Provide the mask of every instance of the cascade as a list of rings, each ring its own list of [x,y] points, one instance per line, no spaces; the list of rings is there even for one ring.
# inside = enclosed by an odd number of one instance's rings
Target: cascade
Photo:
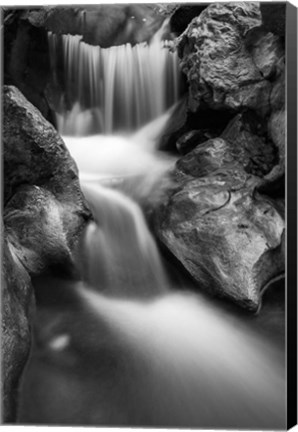
[[[99,185],[90,185],[83,187],[83,191],[91,206],[92,211],[98,221],[88,224],[83,244],[84,268],[86,279],[90,285],[98,287],[108,295],[123,297],[143,298],[155,296],[166,291],[168,287],[167,277],[163,268],[157,247],[153,238],[147,227],[142,211],[136,203],[119,191],[106,188]]]
[[[21,404],[19,418],[20,422],[43,424],[132,426],[257,429],[281,429],[285,427],[285,368],[284,349],[268,338],[262,327],[250,326],[245,319],[198,293],[187,293],[188,284],[177,294],[178,283],[171,286],[157,246],[148,228],[142,211],[137,202],[120,191],[103,185],[103,179],[132,177],[132,188],[145,198],[154,194],[174,162],[174,158],[163,158],[156,150],[156,143],[171,113],[168,109],[179,98],[177,55],[168,50],[158,33],[149,44],[127,45],[104,49],[87,45],[77,36],[49,34],[49,39],[53,72],[57,71],[58,44],[62,41],[66,95],[73,103],[70,111],[60,111],[58,118],[60,131],[79,169],[82,190],[92,210],[94,221],[90,222],[80,244],[78,265],[83,276],[80,282],[68,281],[71,301],[39,310],[36,330],[37,334],[29,364],[24,375],[20,393]],[[64,291],[66,282],[52,280],[49,289]]]
[[[99,133],[110,134],[116,131],[125,132],[135,130],[155,118],[159,116],[179,99],[179,84],[180,76],[177,53],[172,51],[169,47],[171,41],[161,41],[162,32],[160,30],[152,39],[150,43],[141,43],[134,46],[127,44],[104,49],[98,46],[92,46],[82,42],[82,36],[64,35],[60,36],[52,33],[48,34],[51,61],[54,80],[57,72],[58,55],[60,44],[62,44],[63,65],[65,88],[65,99],[71,102],[71,108],[67,110],[63,106],[57,116],[59,132],[63,135],[85,135],[89,133]]]
[[[46,310],[39,310],[36,341],[21,387],[19,419],[21,423],[72,425],[133,426],[228,429],[283,429],[285,425],[285,374],[283,349],[275,344],[258,328],[249,328],[245,320],[226,311],[200,294],[176,293],[169,289],[163,267],[154,242],[147,229],[139,207],[120,193],[100,187],[92,188],[88,185],[84,192],[93,211],[95,222],[91,222],[86,232],[80,253],[86,257],[81,268],[92,288],[80,283],[54,280],[50,285],[51,293],[56,288],[60,293],[66,289],[71,300],[59,306],[59,302]],[[38,290],[45,289],[40,283]]]

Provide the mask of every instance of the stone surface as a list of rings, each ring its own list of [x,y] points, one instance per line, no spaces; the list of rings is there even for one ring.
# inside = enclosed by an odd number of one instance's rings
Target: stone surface
[[[169,190],[168,197],[157,209],[155,215],[155,230],[159,239],[180,262],[198,283],[198,289],[206,290],[211,294],[227,297],[240,305],[256,312],[261,304],[262,288],[275,277],[283,272],[285,259],[284,252],[284,202],[281,194],[280,198],[274,200],[255,191],[265,184],[267,178],[277,166],[278,159],[279,141],[284,142],[282,123],[282,113],[274,114],[271,127],[272,132],[268,138],[267,121],[250,110],[238,114],[231,120],[220,136],[199,144],[191,151],[177,161],[173,175],[178,185]],[[192,133],[193,138],[197,135]]]
[[[29,10],[25,13],[25,17],[33,26],[42,27],[57,34],[63,34],[82,35],[84,42],[94,45],[98,45],[104,48],[127,43],[135,44],[149,40],[159,28],[164,18],[156,9],[153,5],[139,4],[124,5],[118,4],[100,5],[91,5],[72,7],[55,7],[40,8],[36,10]]]
[[[206,130],[203,129],[199,130],[193,130],[188,132],[184,134],[177,140],[176,147],[180,154],[184,155],[190,152],[191,151],[200,144],[205,143],[203,142],[207,141],[210,137],[211,139],[209,130]]]
[[[268,173],[274,167],[276,160],[276,152],[272,144],[266,141],[262,136],[262,131],[257,129],[262,128],[262,124],[258,123],[256,119],[250,120],[251,115],[242,113],[236,116],[229,124],[220,137],[211,139],[197,146],[185,156],[179,159],[176,166],[178,170],[188,175],[195,177],[200,177],[205,176],[220,168],[224,168],[230,166],[240,166],[248,173],[261,177]],[[255,127],[255,132],[252,127]]]
[[[59,268],[59,272],[66,273],[72,261],[72,248],[79,236],[72,226],[69,216],[73,210],[71,203],[65,204],[62,203],[49,191],[45,187],[24,185],[20,187],[6,205],[4,211],[4,221],[6,233],[10,243],[11,247],[24,267],[31,276],[40,274],[50,268]],[[77,231],[80,231],[79,226],[77,226]]]
[[[279,69],[280,61],[284,61],[284,49],[282,45],[279,37],[270,32],[268,33],[264,31],[261,35],[260,32],[252,43],[250,49],[254,63],[264,78],[267,79],[274,78],[280,71]]]
[[[268,139],[267,132],[266,123],[253,112],[247,111],[239,114],[231,121],[221,135],[221,137],[229,143],[231,150],[235,155],[236,160],[241,164],[246,172],[262,177],[269,173],[278,161],[277,145]]]
[[[271,80],[280,73],[280,64],[284,56],[283,47],[279,37],[259,28],[262,24],[258,3],[248,2],[236,3],[210,4],[198,17],[193,19],[189,26],[178,39],[178,52],[181,59],[182,71],[186,74],[189,85],[189,108],[193,111],[205,105],[213,109],[231,109],[237,111],[245,107],[254,110],[264,117],[270,112],[270,96],[272,87]]]
[[[89,212],[87,208],[80,189],[77,168],[64,143],[52,125],[45,120],[37,109],[27,101],[19,91],[12,86],[4,86],[3,109],[5,114],[3,121],[3,135],[4,201],[5,205],[17,191],[19,187],[25,184],[43,187],[49,191],[64,207],[64,213],[63,223],[66,229],[66,234],[70,247],[75,243],[86,220],[89,216]]]
[[[183,265],[198,283],[198,289],[203,289],[212,294],[227,297],[244,307],[253,311],[257,311],[260,301],[262,287],[275,276],[284,270],[284,256],[281,239],[285,227],[282,212],[282,204],[278,205],[266,197],[259,196],[253,192],[256,184],[256,178],[235,167],[230,170],[226,168],[204,177],[196,178],[185,178],[178,189],[159,209],[156,214],[155,230],[159,239]]]

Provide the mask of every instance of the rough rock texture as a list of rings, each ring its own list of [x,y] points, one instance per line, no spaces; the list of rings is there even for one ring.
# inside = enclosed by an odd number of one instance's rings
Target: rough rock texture
[[[7,204],[4,210],[4,221],[6,232],[12,248],[27,271],[31,275],[37,275],[50,268],[59,268],[60,272],[66,273],[72,261],[72,247],[76,244],[83,225],[83,220],[74,222],[70,219],[76,219],[71,203],[62,204],[50,191],[43,187],[26,185],[20,187]]]
[[[281,244],[282,233],[285,227],[282,202],[276,203],[268,198],[254,193],[255,186],[260,182],[258,178],[247,173],[237,164],[221,167],[213,162],[209,166],[209,174],[205,171],[202,177],[194,178],[187,173],[184,177],[180,173],[176,173],[180,181],[179,187],[159,209],[156,214],[155,228],[158,238],[178,259],[198,283],[198,287],[220,296],[228,297],[240,305],[252,310],[256,311],[260,302],[262,287],[275,276],[284,271],[284,255]],[[219,152],[215,157],[222,158]]]
[[[279,37],[265,31],[252,31],[252,29],[259,28],[262,22],[258,3],[250,2],[236,2],[221,4],[211,4],[196,18],[191,23],[178,40],[178,50],[181,60],[182,71],[186,74],[189,85],[189,108],[194,111],[205,104],[214,109],[224,108],[238,111],[244,107],[252,109],[265,117],[270,110],[270,95],[272,87],[271,80],[274,75],[278,73],[277,64],[282,61],[283,49]]]
[[[168,192],[168,197],[155,212],[155,230],[159,239],[178,259],[202,288],[217,295],[228,297],[244,307],[256,311],[260,305],[263,287],[276,276],[284,272],[284,238],[285,104],[284,14],[278,15],[280,8],[270,4],[264,7],[254,2],[236,2],[221,4],[212,3],[195,18],[177,40],[182,69],[189,85],[185,123],[173,134],[177,148],[184,156],[178,160],[173,176],[177,183]],[[220,130],[217,118],[226,122]]]
[[[237,115],[228,125],[220,137],[211,139],[202,143],[198,140],[194,149],[185,156],[179,159],[177,163],[177,169],[187,174],[195,177],[208,175],[211,169],[227,166],[235,163],[244,168],[246,172],[261,177],[268,173],[272,169],[275,164],[276,154],[275,147],[266,141],[262,136],[262,130],[259,130],[262,126],[252,114],[243,113]],[[200,138],[199,132],[190,136],[190,140],[195,141],[196,137]],[[178,139],[177,145],[180,143]]]
[[[28,355],[30,344],[30,311],[33,299],[33,291],[30,277],[38,275],[50,270],[59,274],[70,274],[74,257],[74,251],[82,231],[90,215],[79,187],[77,169],[64,144],[52,125],[45,120],[37,109],[31,105],[14,86],[4,86],[3,97],[3,157],[4,179],[4,208],[3,212],[5,241],[4,248],[4,275],[2,330],[4,335],[2,343],[3,363],[3,386],[4,408],[3,419],[6,423],[15,421],[17,387],[20,376]]]
[[[72,236],[82,224],[82,220],[89,214],[81,193],[77,173],[77,168],[62,140],[52,125],[45,120],[34,106],[30,104],[18,90],[12,86],[4,86],[3,103],[3,111],[5,115],[3,119],[3,140],[4,144],[3,155],[4,181],[4,204],[13,196],[19,187],[25,184],[45,187],[65,207],[64,225],[69,233],[69,242],[73,241]]]

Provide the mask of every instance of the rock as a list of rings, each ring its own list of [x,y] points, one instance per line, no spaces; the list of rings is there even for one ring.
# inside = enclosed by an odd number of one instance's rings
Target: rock
[[[262,75],[265,79],[269,79],[276,76],[280,74],[280,62],[283,63],[284,61],[284,49],[281,43],[280,38],[272,33],[265,33],[265,31],[262,35],[258,34],[256,40],[252,42],[252,46],[250,47],[253,61]]]
[[[186,269],[198,283],[198,289],[205,290],[212,294],[229,298],[238,304],[253,311],[257,310],[260,303],[262,287],[270,280],[284,270],[284,255],[281,244],[281,239],[285,224],[279,206],[267,198],[259,196],[253,192],[256,182],[255,178],[234,167],[231,176],[228,170],[195,179],[187,179],[181,182],[181,186],[156,213],[155,228],[158,238],[183,265]],[[241,182],[237,181],[242,178]]]
[[[3,156],[4,178],[4,204],[8,202],[23,184],[43,187],[55,197],[63,208],[63,223],[66,228],[68,242],[71,247],[75,244],[86,221],[90,215],[80,189],[77,168],[61,138],[52,125],[45,120],[37,109],[27,101],[21,93],[13,86],[4,86],[3,103],[3,111],[5,115],[3,119],[3,139],[4,147]]]
[[[261,177],[269,173],[275,164],[276,160],[276,151],[270,142],[266,142],[264,138],[256,134],[258,126],[262,131],[262,123],[258,124],[256,119],[253,114],[243,113],[237,115],[229,124],[220,137],[211,139],[203,143],[196,146],[194,150],[178,160],[176,165],[178,172],[195,177],[203,177],[221,168],[224,169],[229,166],[239,166],[247,172],[256,176]],[[194,140],[197,134],[193,134]],[[254,134],[254,128],[256,129]]]
[[[2,298],[2,335],[1,339],[2,343],[1,347],[2,359],[2,377],[1,381],[2,387],[2,421],[5,423],[12,423],[16,420],[17,404],[17,394],[20,377],[29,355],[31,337],[30,332],[30,316],[34,306],[33,289],[29,275],[23,267],[14,253],[9,242],[4,237],[3,246],[3,277],[1,286]]]
[[[78,238],[79,232],[75,232],[71,226],[72,222],[68,215],[73,211],[70,203],[64,205],[56,199],[54,195],[44,187],[24,185],[20,187],[6,205],[4,211],[4,222],[7,235],[12,249],[26,270],[31,276],[38,275],[50,268],[58,269],[63,274],[67,272],[73,259],[71,249]]]
[[[222,167],[232,163],[236,163],[236,157],[239,155],[233,154],[231,147],[228,142],[221,138],[207,140],[204,144],[201,144],[185,156],[179,159],[176,164],[177,170],[185,174],[195,177],[204,177]],[[239,152],[240,160],[241,156]]]
[[[208,130],[193,130],[188,132],[183,135],[177,140],[176,147],[180,154],[184,155],[190,152],[191,151],[200,144],[205,142],[210,138]]]
[[[249,85],[260,82],[262,78],[249,53],[245,48],[243,41],[248,30],[261,24],[261,17],[257,4],[251,3],[234,3],[218,4],[210,4],[197,18],[195,18],[178,40],[178,52],[181,59],[182,70],[187,76],[190,87],[190,97],[192,101],[192,110],[204,101],[209,107],[218,108],[225,106],[233,107],[232,102],[225,103],[226,95],[244,88]]]
[[[4,202],[4,235],[5,239],[4,250],[3,311],[2,322],[3,336],[2,340],[3,366],[4,422],[15,422],[18,383],[29,353],[31,316],[33,300],[33,290],[30,277],[39,275],[51,270],[57,274],[70,276],[74,273],[73,264],[75,252],[81,233],[90,217],[90,213],[80,189],[76,166],[64,144],[52,125],[45,120],[37,109],[26,100],[19,90],[12,86],[4,86],[3,97],[3,130]]]
[[[240,162],[246,172],[262,177],[269,173],[276,163],[277,161],[277,150],[267,136],[267,131],[266,124],[261,117],[259,117],[253,112],[247,111],[239,114],[231,121],[221,136],[224,139],[230,143],[232,152],[234,152],[236,160]]]
[[[259,115],[264,117],[269,114],[270,108],[270,95],[272,87],[271,83],[268,81],[263,81],[253,84],[248,84],[240,88],[232,89],[226,96],[225,101],[225,105],[237,111],[246,108],[253,110]]]
[[[94,45],[98,45],[104,48],[129,43],[134,44],[150,40],[161,25],[164,17],[156,11],[154,5],[136,4],[126,5],[116,4],[102,5],[87,5],[83,7],[50,7],[33,10],[29,9],[24,16],[32,25],[43,28],[59,35],[63,34],[82,35],[82,40],[87,43]]]
[[[236,3],[210,4],[198,17],[194,18],[188,27],[178,39],[177,45],[180,58],[182,71],[186,74],[189,85],[189,108],[193,111],[205,105],[214,109],[231,109],[237,112],[245,108],[252,109],[264,118],[270,113],[270,96],[272,88],[272,82],[281,72],[281,66],[284,60],[284,49],[279,37],[264,30],[261,26],[261,14],[257,3]]]

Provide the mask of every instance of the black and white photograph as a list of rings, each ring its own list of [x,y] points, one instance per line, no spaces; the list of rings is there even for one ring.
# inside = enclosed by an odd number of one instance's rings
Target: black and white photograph
[[[220,430],[286,430],[297,424],[297,8],[293,3],[273,1],[204,2],[56,4],[1,7],[1,232],[1,322],[1,424],[19,426],[75,426],[79,427]]]

